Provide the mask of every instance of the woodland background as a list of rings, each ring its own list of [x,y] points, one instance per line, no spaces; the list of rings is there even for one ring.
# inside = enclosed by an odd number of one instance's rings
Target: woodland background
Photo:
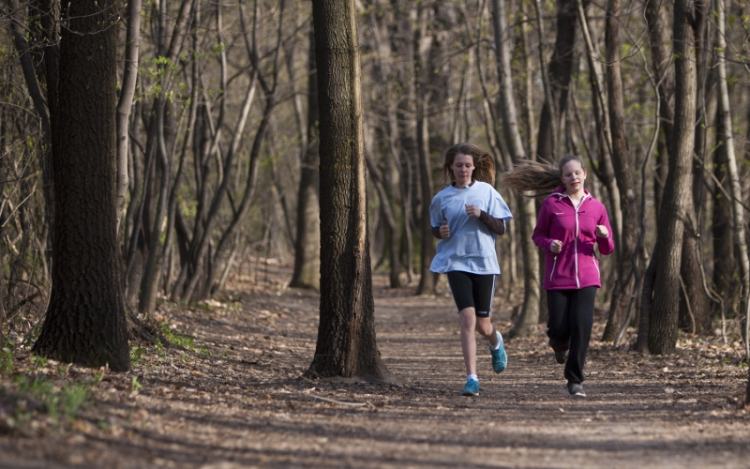
[[[746,353],[750,281],[746,238],[750,205],[750,4],[746,1],[523,1],[372,1],[355,2],[359,35],[364,160],[367,166],[367,223],[373,269],[388,269],[391,287],[415,284],[418,295],[435,291],[436,278],[426,270],[435,248],[425,211],[433,194],[442,186],[442,152],[454,142],[471,141],[492,151],[500,174],[526,159],[553,161],[567,152],[583,156],[589,165],[588,189],[608,206],[618,249],[606,268],[600,302],[609,305],[604,339],[620,345],[627,326],[639,331],[632,348],[657,354],[673,352],[679,329],[696,334],[743,334]],[[131,321],[149,321],[158,301],[195,302],[212,298],[246,258],[262,263],[295,260],[291,286],[320,290],[320,214],[332,206],[320,189],[319,125],[317,79],[336,70],[316,70],[311,2],[289,0],[229,2],[131,0],[106,3],[113,42],[102,52],[116,54],[117,80],[109,89],[117,97],[115,176],[118,276]],[[55,129],[76,122],[76,116],[62,117],[65,103],[55,103],[56,91],[76,87],[79,101],[99,103],[80,80],[64,81],[59,45],[77,17],[58,2],[5,0],[0,18],[0,266],[0,317],[7,354],[18,344],[36,340],[53,285],[52,264],[75,254],[53,250],[55,224],[65,225],[67,210],[88,211],[85,193],[81,200],[53,191],[57,178],[75,178],[54,163]],[[508,235],[498,240],[502,294],[517,307],[510,336],[531,334],[544,319],[544,295],[539,286],[539,256],[528,239],[535,220],[535,200],[504,189],[500,176],[496,185],[516,214]],[[101,285],[89,278],[75,288],[96,291]],[[96,76],[96,61],[90,69],[77,64],[75,72]],[[86,139],[97,131],[81,129],[70,138]],[[86,174],[85,162],[73,171]],[[87,278],[81,271],[66,278]]]

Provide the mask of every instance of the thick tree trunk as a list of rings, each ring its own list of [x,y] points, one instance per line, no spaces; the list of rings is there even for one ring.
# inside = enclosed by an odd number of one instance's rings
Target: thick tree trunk
[[[538,332],[540,287],[539,274],[539,254],[531,238],[536,218],[535,200],[522,196],[517,198],[518,204],[518,220],[524,264],[524,300],[521,312],[510,333],[511,336],[529,335]],[[500,81],[500,114],[502,118],[505,137],[509,152],[514,163],[518,163],[525,157],[525,153],[519,129],[516,107],[513,96],[513,85],[510,73],[510,49],[504,0],[492,0],[494,35],[496,47],[498,73]]]
[[[124,303],[120,281],[120,259],[117,241],[115,199],[116,157],[115,119],[116,53],[115,2],[106,0],[95,2],[73,0],[66,5],[66,28],[62,31],[59,76],[59,133],[53,133],[53,151],[57,218],[53,238],[53,285],[46,318],[39,337],[33,348],[34,353],[61,361],[92,367],[107,365],[114,371],[126,371],[130,367],[128,350]]]
[[[297,210],[297,222],[294,271],[290,286],[299,288],[320,289],[320,236],[318,147],[318,125],[319,115],[318,110],[317,77],[315,59],[315,51],[314,32],[311,26],[310,35],[310,47],[308,57],[308,80],[307,137],[308,145],[304,154],[301,168]]]
[[[365,165],[363,149],[363,123],[360,82],[359,42],[354,1],[314,0],[313,5],[320,118],[321,283],[320,318],[316,352],[307,374],[313,377],[363,377],[379,380],[387,378],[389,374],[382,361],[376,343],[371,271],[367,234]]]
[[[664,354],[673,352],[676,346],[680,297],[681,293],[680,274],[685,222],[688,213],[691,194],[691,173],[695,125],[696,73],[693,55],[694,42],[693,33],[690,23],[691,0],[676,0],[674,4],[674,43],[676,79],[675,98],[674,152],[669,159],[669,172],[665,186],[662,213],[657,229],[656,276],[654,284],[654,297],[649,330],[649,347],[652,353]]]

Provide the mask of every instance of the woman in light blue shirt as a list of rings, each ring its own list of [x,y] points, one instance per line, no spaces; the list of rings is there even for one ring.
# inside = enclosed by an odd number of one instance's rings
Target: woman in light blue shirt
[[[493,157],[474,144],[462,143],[453,146],[446,151],[443,169],[444,175],[451,183],[433,198],[430,208],[430,216],[433,235],[441,240],[437,245],[437,252],[431,264],[430,271],[447,274],[449,285],[458,309],[461,333],[461,345],[467,373],[467,382],[460,394],[467,396],[477,396],[479,392],[479,382],[476,369],[476,349],[475,330],[489,342],[493,368],[496,373],[502,372],[507,364],[507,356],[504,350],[502,336],[491,323],[492,305],[496,275],[501,274],[495,249],[495,236],[505,233],[505,222],[513,217],[509,208],[499,193],[494,189],[495,167]]]

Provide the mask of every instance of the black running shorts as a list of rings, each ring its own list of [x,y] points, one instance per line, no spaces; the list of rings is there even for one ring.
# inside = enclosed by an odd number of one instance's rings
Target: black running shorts
[[[464,309],[471,307],[475,308],[476,317],[491,317],[495,285],[495,274],[482,275],[459,271],[452,271],[447,273],[447,276],[450,288],[459,312]]]

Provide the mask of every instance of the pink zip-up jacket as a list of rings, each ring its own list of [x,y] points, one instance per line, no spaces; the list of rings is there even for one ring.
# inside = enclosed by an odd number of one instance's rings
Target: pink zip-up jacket
[[[545,252],[545,273],[543,289],[548,290],[578,289],[591,286],[601,287],[599,261],[595,254],[594,244],[598,245],[600,254],[609,255],[614,251],[614,242],[606,208],[587,191],[576,210],[569,196],[563,194],[565,188],[561,187],[543,201],[539,212],[538,220],[532,236],[534,243]],[[597,225],[605,225],[610,235],[606,238],[598,238],[595,233]],[[561,252],[556,254],[551,252],[550,246],[553,240],[560,240],[563,244]]]

